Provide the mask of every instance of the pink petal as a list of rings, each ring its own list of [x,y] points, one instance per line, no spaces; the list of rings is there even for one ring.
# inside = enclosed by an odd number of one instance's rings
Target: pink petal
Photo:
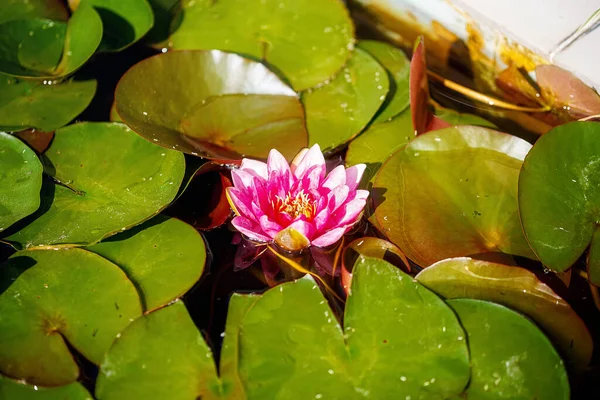
[[[263,162],[255,160],[243,158],[240,169],[252,173],[252,171],[255,175],[267,181],[268,177],[267,168],[267,164]]]
[[[317,214],[313,220],[313,223],[317,231],[320,231],[327,223],[331,214],[330,210],[328,208],[324,208]]]
[[[289,226],[286,229],[292,228],[304,235],[309,241],[314,234],[315,232],[315,229],[313,225],[309,222],[303,219],[299,219],[295,221]]]
[[[318,247],[325,247],[334,244],[347,232],[345,231],[351,227],[338,227],[329,231],[313,240],[312,240],[311,244]]]
[[[304,175],[301,181],[300,187],[305,193],[309,193],[317,190],[321,186],[321,182],[326,172],[323,166],[318,165],[310,168]]]
[[[343,165],[341,165],[334,168],[327,176],[323,182],[321,186],[329,189],[333,189],[338,186],[346,184],[346,171]]]
[[[348,185],[351,190],[355,190],[360,183],[363,175],[366,168],[366,164],[358,164],[346,169],[346,185]]]
[[[360,190],[356,190],[354,198],[357,199],[359,199],[366,200],[370,194],[371,193],[367,190],[362,190],[358,189]]]
[[[246,171],[239,169],[233,169],[231,172],[232,182],[236,188],[245,191],[251,190],[254,186],[254,181],[255,177],[250,173]]]
[[[331,216],[327,225],[330,229],[337,226],[348,225],[353,225],[357,220],[366,205],[366,201],[363,199],[355,199],[349,202],[348,202],[341,207]]]
[[[252,210],[252,203],[248,201],[248,198],[242,194],[240,190],[233,187],[226,188],[227,194],[232,206],[238,215],[243,216],[256,222],[258,222],[258,219],[256,219]]]
[[[345,185],[341,186],[338,186],[331,191],[329,195],[328,208],[331,214],[335,211],[343,204],[347,201],[349,193],[349,188]]]
[[[267,215],[263,215],[260,219],[260,226],[262,230],[265,234],[271,238],[272,238],[283,229],[279,224],[271,220]]]
[[[325,160],[323,155],[318,144],[314,144],[309,150],[302,159],[295,169],[294,174],[296,178],[301,179],[308,170],[312,167],[316,165],[321,165],[325,167]]]
[[[232,224],[237,230],[248,238],[252,240],[263,242],[267,242],[272,239],[263,234],[259,225],[255,223],[244,217],[238,216],[233,218]]]
[[[271,180],[274,175],[280,176],[284,174],[289,171],[291,173],[289,165],[286,159],[281,153],[274,149],[269,152],[267,163],[267,169],[269,180]]]
[[[306,154],[309,150],[308,148],[303,148],[295,157],[290,165],[291,170],[293,174],[297,168],[297,167],[304,158]]]

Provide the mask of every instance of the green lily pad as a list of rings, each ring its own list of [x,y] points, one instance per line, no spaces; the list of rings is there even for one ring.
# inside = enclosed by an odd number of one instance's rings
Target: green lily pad
[[[471,358],[472,370],[470,383],[465,395],[469,400],[490,399],[545,399],[568,400],[570,391],[567,375],[561,359],[543,333],[531,322],[519,314],[498,304],[473,299],[456,299],[447,302],[455,310],[467,334]]]
[[[437,107],[434,111],[434,115],[439,118],[443,120],[453,126],[460,125],[472,125],[496,129],[496,125],[489,121],[483,118],[473,114],[464,113],[460,113],[452,109],[447,108]]]
[[[152,145],[120,123],[83,123],[69,126],[56,131],[54,139],[44,158],[46,171],[57,183],[49,183],[42,188],[42,205],[27,225],[6,239],[21,247],[63,244],[89,245],[120,231],[125,230],[150,218],[168,205],[175,197],[183,178],[185,163],[183,154]]]
[[[10,20],[37,18],[41,18],[59,21],[66,21],[70,15],[62,0],[3,0],[0,6],[0,24]]]
[[[230,160],[244,157],[265,158],[273,147],[290,159],[308,143],[304,120],[304,111],[296,93],[263,65],[237,55],[214,50],[171,52],[149,58],[132,67],[122,78],[115,92],[117,111],[125,123],[141,136],[161,146],[208,158]]]
[[[216,49],[243,54],[265,62],[281,72],[291,83],[295,90],[300,91],[317,85],[334,76],[342,67],[350,56],[354,41],[354,30],[351,20],[343,3],[337,0],[254,0],[240,2],[236,0],[187,0],[182,3],[183,17],[180,25],[170,38],[169,42],[173,49],[181,50],[198,49]]]
[[[0,233],[19,220],[35,212],[40,207],[40,192],[42,184],[42,166],[36,154],[26,145],[17,138],[6,133],[0,132]]]
[[[81,81],[68,81],[57,83],[50,81],[43,81],[23,80],[0,74],[0,129],[15,131],[30,128],[35,128],[47,132],[53,131],[66,125],[87,108],[95,93],[97,84],[95,80]]]
[[[531,272],[526,269],[467,258],[455,258],[441,261],[421,271],[416,277],[418,281],[442,297],[450,299],[459,298],[470,298],[490,301],[504,305],[522,313],[533,319],[555,342],[564,356],[579,369],[583,369],[590,362],[593,350],[592,338],[584,323],[567,302],[555,293],[552,289],[542,282]]]
[[[0,375],[0,398],[10,400],[94,400],[89,393],[80,383],[73,383],[66,385],[52,388],[40,387],[33,385],[29,385]]]
[[[133,319],[141,314],[141,305],[135,288],[119,268],[96,254],[80,249],[57,250],[25,251],[14,254],[0,269],[0,284],[6,288],[0,296],[0,372],[10,376],[23,379],[32,384],[51,386],[64,385],[75,381],[79,374],[79,369],[64,340],[93,363],[100,363],[116,335]]]
[[[116,264],[123,269],[129,278],[139,290],[144,310],[152,310],[166,304],[188,291],[199,279],[203,272],[206,260],[206,248],[202,236],[191,226],[179,220],[160,215],[128,231],[114,236],[100,243],[87,248]]]
[[[56,21],[39,18],[12,20],[0,24],[0,72],[18,77],[57,78],[71,74],[85,63],[95,52],[100,42],[102,35],[102,22],[97,12],[90,6],[82,3],[67,22]]]
[[[375,206],[375,217],[384,234],[412,260],[423,267],[446,258],[490,252],[498,252],[535,258],[522,233],[517,204],[517,188],[519,172],[523,159],[531,147],[529,143],[517,137],[476,126],[458,126],[429,132],[414,139],[387,160],[377,174],[372,192]]]
[[[389,82],[386,70],[372,57],[368,53],[356,48],[347,64],[337,76],[329,83],[316,89],[304,92],[302,98],[306,111],[307,125],[310,145],[318,143],[323,150],[332,150],[352,139],[368,124],[384,101],[389,89]]]
[[[214,398],[219,392],[219,385],[212,353],[194,324],[182,302],[178,301],[171,305],[153,312],[138,319],[127,328],[114,343],[100,367],[100,372],[96,386],[96,397],[101,400],[124,399],[138,399],[158,398],[178,400],[202,398],[207,399]]]
[[[367,188],[367,183],[371,182],[384,161],[392,154],[414,138],[415,134],[410,111],[406,110],[399,115],[395,117],[390,121],[377,124],[371,126],[356,138],[350,142],[346,156],[345,163],[348,166],[364,163],[367,167],[363,175],[362,186]]]
[[[387,43],[370,40],[363,40],[358,43],[358,48],[367,52],[373,57],[387,70],[390,83],[390,88],[386,99],[381,111],[374,120],[373,123],[382,123],[390,120],[408,108],[409,104],[409,84],[410,62],[403,51]]]
[[[100,16],[104,27],[102,40],[99,46],[99,51],[120,51],[141,39],[152,27],[154,19],[152,9],[146,0],[85,0],[83,2],[93,6]]]
[[[166,42],[171,34],[178,26],[181,21],[181,0],[148,0],[154,15],[154,24],[148,33],[144,38],[144,42],[159,46],[164,42]]]
[[[368,396],[375,399],[396,398],[412,398],[443,399],[462,392],[469,379],[468,353],[464,334],[454,314],[444,302],[404,273],[385,261],[365,258],[355,265],[351,291],[346,306],[343,331],[313,279],[306,277],[294,282],[283,284],[264,293],[247,312],[240,331],[240,357],[239,372],[250,399],[280,398],[295,399],[359,398]]]
[[[519,179],[519,207],[524,232],[532,248],[540,259],[547,267],[557,271],[563,271],[571,267],[587,248],[594,237],[600,218],[600,124],[593,122],[574,122],[556,127],[540,138],[526,157]],[[597,264],[595,251],[589,260],[590,264]],[[593,279],[596,284],[600,284],[600,280]]]

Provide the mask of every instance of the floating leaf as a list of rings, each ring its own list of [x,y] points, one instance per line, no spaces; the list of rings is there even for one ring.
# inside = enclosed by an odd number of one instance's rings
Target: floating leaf
[[[452,126],[461,125],[472,125],[496,129],[496,125],[489,121],[483,118],[473,114],[464,113],[460,113],[452,109],[439,107],[434,110],[434,115]]]
[[[10,20],[20,19],[41,18],[60,21],[65,21],[69,18],[69,13],[62,0],[3,0],[0,6],[0,24]]]
[[[389,88],[389,82],[386,70],[372,57],[368,53],[356,48],[347,64],[331,82],[316,89],[303,93],[302,98],[306,111],[307,125],[310,145],[317,143],[325,150],[331,150],[349,141],[361,131],[369,122],[383,103]]]
[[[573,310],[570,305],[536,277],[533,273],[523,268],[509,266],[467,258],[455,258],[441,261],[421,271],[415,279],[439,295],[448,299],[459,298],[471,298],[495,302],[509,307],[530,317],[553,339],[565,357],[572,361],[575,366],[581,369],[587,366],[591,358],[593,350],[592,339],[584,323]]]
[[[90,5],[82,4],[73,14],[67,23],[39,18],[12,20],[0,24],[0,72],[19,77],[56,78],[71,74],[80,67],[92,56],[101,40],[102,32],[102,23],[99,16]]]
[[[128,129],[125,125],[117,123],[81,123],[57,130],[52,144],[45,154],[46,172],[56,180],[57,184],[49,183],[42,188],[42,205],[29,224],[6,239],[22,247],[27,247],[58,244],[71,244],[88,245],[147,220],[169,204],[174,198],[184,175],[185,163],[183,154],[152,145]]]
[[[190,154],[219,159],[240,159],[244,156],[265,159],[272,148],[276,148],[290,159],[302,148],[307,146],[307,136],[304,124],[304,112],[297,95],[274,74],[261,64],[236,55],[215,50],[172,52],[158,55],[145,60],[132,67],[122,78],[115,93],[117,110],[121,118],[135,131],[147,139],[164,147],[176,149]]]
[[[532,248],[542,262],[548,267],[556,271],[563,271],[572,266],[590,244],[594,239],[600,214],[600,124],[593,122],[575,122],[556,127],[540,138],[526,157],[519,179],[519,208],[524,232]],[[594,257],[588,261],[595,266],[599,261]],[[600,284],[600,280],[593,279],[596,284]]]
[[[94,400],[86,389],[79,383],[73,383],[63,386],[48,388],[31,385],[5,377],[0,374],[0,398],[10,400]]]
[[[172,48],[179,50],[200,49],[218,49],[247,55],[265,62],[283,73],[297,91],[312,87],[334,76],[342,67],[350,56],[354,40],[354,29],[344,4],[338,0],[254,0],[240,2],[236,0],[190,0],[182,2],[183,18],[179,27],[170,38],[169,42]]]
[[[467,334],[471,359],[472,371],[468,389],[465,394],[466,399],[569,399],[569,383],[562,361],[548,340],[535,325],[519,314],[498,304],[471,299],[448,300],[449,305],[455,310]]]
[[[445,398],[460,393],[468,383],[469,371],[468,355],[464,334],[453,313],[439,298],[405,274],[383,260],[363,259],[354,269],[353,287],[346,306],[344,333],[312,278],[306,277],[294,282],[283,284],[264,293],[247,312],[241,326],[239,371],[249,399],[282,398],[306,399],[321,398],[355,398],[366,396],[379,399],[390,398]]]
[[[564,110],[574,118],[580,118],[600,114],[600,95],[570,72],[554,65],[539,65],[535,70],[537,81],[541,89],[544,99],[551,104],[558,110]]]
[[[102,40],[99,47],[100,51],[120,51],[141,39],[152,27],[154,19],[152,9],[146,0],[84,0],[84,2],[93,6],[100,16],[104,27]]]
[[[6,133],[0,132],[0,233],[19,220],[35,212],[40,207],[40,193],[42,182],[42,166],[37,156],[31,149],[18,139]]]
[[[37,153],[42,153],[46,151],[54,137],[54,132],[44,132],[33,129],[28,129],[13,134],[24,142]]]
[[[388,159],[378,171],[372,192],[375,206],[375,217],[384,234],[412,260],[423,267],[446,258],[489,252],[501,252],[535,258],[522,233],[517,206],[517,188],[519,172],[523,159],[531,146],[526,141],[510,135],[475,126],[460,126],[429,132],[414,139]]]
[[[66,125],[84,110],[90,103],[96,91],[96,80],[80,81],[68,81],[60,83],[49,81],[43,81],[23,80],[0,74],[0,129],[15,131],[31,128],[35,128],[47,132],[53,131]]]
[[[166,41],[181,21],[181,0],[148,0],[154,15],[154,23],[148,34],[144,37],[144,41],[148,43],[160,45],[161,43]]]
[[[373,57],[387,70],[390,84],[389,92],[380,112],[375,119],[373,123],[380,123],[388,121],[409,107],[409,81],[410,63],[403,51],[389,44],[383,42],[368,40],[359,41],[358,47],[368,53]]]
[[[173,304],[144,316],[130,325],[113,345],[101,367],[95,393],[100,400],[150,398],[188,399],[193,398],[213,399],[217,398],[246,399],[241,383],[237,375],[237,365],[239,357],[238,340],[240,321],[255,301],[255,296],[234,295],[230,301],[220,370],[221,378],[217,377],[214,360],[210,349],[206,344],[195,326],[182,302],[178,301]]]
[[[64,385],[75,381],[79,374],[79,369],[68,348],[65,340],[90,361],[99,364],[115,337],[131,320],[141,314],[140,301],[134,286],[119,268],[96,254],[80,249],[62,249],[64,250],[25,251],[17,253],[0,268],[0,284],[6,288],[0,296],[0,370],[7,375],[17,378],[26,379],[28,383],[50,386]]]
[[[346,165],[350,166],[363,163],[367,165],[362,181],[364,188],[366,183],[371,181],[379,169],[381,165],[389,156],[409,142],[415,135],[410,111],[406,110],[390,121],[374,125],[370,127],[358,137],[350,142],[345,160]]]
[[[140,291],[140,296],[145,310],[152,310],[166,304],[185,293],[198,281],[203,271],[206,260],[206,248],[202,236],[191,226],[179,220],[160,215],[126,232],[114,236],[100,243],[87,248],[109,260],[123,269],[129,278]]]

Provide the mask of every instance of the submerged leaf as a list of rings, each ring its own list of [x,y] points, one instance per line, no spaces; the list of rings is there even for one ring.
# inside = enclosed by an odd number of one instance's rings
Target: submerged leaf
[[[81,383],[73,383],[63,386],[48,388],[27,384],[23,382],[14,380],[0,375],[0,398],[10,400],[12,399],[17,400],[94,400]]]
[[[255,158],[266,158],[270,149],[277,148],[290,160],[299,150],[307,145],[307,136],[304,124],[304,111],[296,93],[263,65],[237,55],[214,50],[210,51],[186,51],[161,54],[142,61],[129,70],[120,81],[115,94],[117,111],[125,123],[146,139],[161,146],[208,158],[227,160],[241,159],[244,155]]]
[[[183,178],[185,163],[183,154],[152,145],[119,123],[81,123],[57,130],[50,148],[46,151],[44,160],[46,172],[58,183],[46,182],[42,189],[42,206],[19,231],[5,239],[21,247],[30,247],[57,244],[72,244],[85,245],[92,244],[106,237],[140,223],[156,214],[174,199]]]
[[[169,45],[174,49],[180,50],[201,49],[205,50],[216,49],[243,54],[265,62],[281,72],[291,83],[295,90],[300,91],[317,85],[331,78],[339,71],[350,56],[354,41],[354,29],[344,4],[338,0],[247,0],[243,1],[231,0],[187,0],[182,2],[182,22],[169,39]]]

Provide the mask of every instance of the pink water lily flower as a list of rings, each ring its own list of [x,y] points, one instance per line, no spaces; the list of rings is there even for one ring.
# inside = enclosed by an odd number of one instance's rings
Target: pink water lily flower
[[[294,250],[311,245],[319,247],[325,247],[335,243],[352,228],[361,217],[369,192],[357,189],[366,166],[362,163],[346,169],[342,166],[335,167],[327,176],[325,160],[319,146],[315,144],[312,148],[302,150],[289,165],[283,155],[276,150],[271,150],[266,163],[249,159],[243,159],[240,168],[232,171],[233,186],[227,189],[228,200],[236,215],[232,222],[235,228],[251,240],[261,242],[270,242],[275,240],[279,243],[290,244],[290,237],[295,245],[283,246]]]

